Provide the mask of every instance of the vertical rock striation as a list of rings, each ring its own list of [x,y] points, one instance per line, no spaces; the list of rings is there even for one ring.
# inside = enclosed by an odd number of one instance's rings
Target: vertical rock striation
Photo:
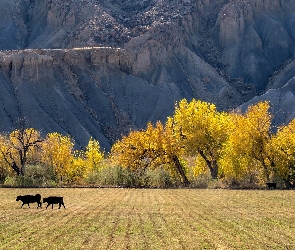
[[[190,99],[194,98],[215,103],[220,110],[232,109],[250,100],[256,95],[269,90],[273,99],[283,93],[292,93],[293,89],[290,81],[294,76],[295,0],[142,0],[128,0],[124,1],[112,0],[67,0],[63,1],[51,0],[0,0],[0,30],[2,35],[0,41],[0,114],[3,118],[0,124],[0,131],[11,131],[17,118],[26,116],[33,126],[45,133],[55,131],[72,135],[79,146],[84,146],[91,135],[98,139],[104,147],[109,148],[114,141],[131,129],[144,127],[148,121],[165,120],[173,111],[175,102],[183,98]],[[293,99],[288,95],[288,104],[283,106],[288,108]]]

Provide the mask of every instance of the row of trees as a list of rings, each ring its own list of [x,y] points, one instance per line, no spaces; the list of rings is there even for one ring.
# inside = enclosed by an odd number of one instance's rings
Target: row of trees
[[[193,179],[207,173],[214,179],[221,179],[229,183],[239,183],[245,181],[256,185],[272,181],[280,181],[287,187],[293,186],[295,179],[295,119],[287,125],[276,128],[272,128],[272,116],[268,102],[262,102],[249,107],[246,113],[236,112],[219,112],[214,104],[194,100],[190,102],[182,99],[175,107],[174,115],[167,118],[166,122],[148,123],[146,129],[131,132],[113,145],[109,154],[105,155],[100,148],[99,142],[91,138],[85,150],[74,150],[74,142],[70,137],[55,133],[51,133],[42,138],[39,131],[32,128],[25,128],[17,129],[9,134],[0,135],[0,161],[1,167],[0,177],[4,178],[13,173],[18,176],[25,176],[27,165],[37,165],[50,170],[58,181],[65,181],[73,183],[81,182],[91,174],[111,169],[115,166],[133,173],[138,177],[143,176],[149,171],[161,171],[169,174],[172,179],[180,180],[183,185],[189,185]]]
[[[8,175],[14,174],[21,177],[26,175],[26,167],[29,165],[39,165],[50,170],[52,174],[57,180],[71,182],[78,182],[87,176],[92,171],[98,171],[104,158],[104,153],[100,149],[99,142],[91,138],[85,150],[74,150],[74,141],[69,136],[65,136],[58,133],[48,133],[45,138],[41,137],[40,132],[32,128],[26,128],[22,127],[15,130],[9,134],[4,134],[0,136],[0,159],[1,169],[0,176],[3,180]]]
[[[111,154],[117,164],[129,168],[144,171],[148,168],[164,167],[173,174],[180,176],[184,184],[189,184],[190,180],[186,176],[188,169],[188,159],[195,158],[193,169],[196,176],[209,171],[213,179],[220,178],[224,180],[236,183],[247,180],[248,183],[259,184],[272,181],[282,181],[286,187],[294,186],[295,174],[295,120],[291,121],[288,125],[277,128],[275,133],[272,124],[273,115],[269,112],[270,107],[268,102],[262,102],[249,107],[247,113],[235,112],[219,112],[214,104],[193,100],[189,102],[182,100],[178,104],[172,117],[169,117],[165,123],[158,122],[154,125],[148,122],[147,129],[139,131],[134,131],[113,145]]]

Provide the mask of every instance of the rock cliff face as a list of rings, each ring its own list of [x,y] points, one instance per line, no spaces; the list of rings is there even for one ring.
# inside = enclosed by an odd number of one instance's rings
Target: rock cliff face
[[[252,1],[234,1],[221,9],[215,26],[218,36],[219,46],[222,50],[220,61],[225,65],[229,65],[226,70],[230,76],[237,77],[243,76],[245,81],[254,83],[257,90],[263,91],[267,84],[267,80],[276,69],[286,60],[292,57],[294,52],[294,42],[295,32],[293,23],[294,21],[294,13],[295,5],[294,1],[278,1],[280,0]]]
[[[262,99],[275,92],[279,96],[293,91],[291,80],[295,72],[293,60],[295,40],[295,0],[124,0],[67,0],[63,1],[51,0],[0,0],[0,51],[0,112],[2,119],[0,123],[0,131],[10,131],[19,117],[27,117],[31,125],[45,133],[55,131],[72,135],[79,146],[84,146],[91,135],[100,141],[103,147],[109,149],[113,142],[131,129],[144,127],[148,121],[163,120],[173,112],[175,101],[185,98],[189,99],[194,98],[215,103],[220,110],[227,110]],[[273,94],[270,98],[276,107],[291,107],[294,99],[288,97],[288,106],[281,104]],[[268,90],[264,96],[252,98]],[[280,122],[287,121],[280,117]]]

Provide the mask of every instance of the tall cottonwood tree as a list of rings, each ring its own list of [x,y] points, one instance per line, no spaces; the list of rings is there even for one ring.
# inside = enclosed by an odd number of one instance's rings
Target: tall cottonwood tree
[[[101,170],[101,162],[103,161],[104,157],[104,153],[100,148],[100,144],[98,141],[91,137],[85,150],[85,158],[87,166],[88,171],[92,171],[93,170],[97,171]]]
[[[242,179],[248,176],[251,183],[259,174],[269,182],[272,175],[272,170],[270,164],[270,156],[268,153],[267,148],[270,142],[272,134],[271,131],[272,115],[269,111],[270,106],[268,102],[261,102],[257,104],[249,107],[246,113],[235,113],[231,114],[231,120],[229,128],[229,137],[225,142],[223,147],[221,163],[223,173],[227,176],[231,176],[237,179]]]
[[[173,121],[174,133],[178,135],[181,140],[181,143],[184,147],[186,154],[193,156],[200,155],[205,162],[210,172],[212,178],[217,178],[219,170],[218,161],[220,157],[220,154],[223,143],[228,139],[228,127],[229,115],[224,112],[218,112],[214,104],[193,100],[190,102],[184,99],[179,102],[175,109],[175,112],[173,116]]]
[[[60,181],[64,181],[63,180],[68,178],[69,173],[71,170],[71,165],[73,161],[74,157],[74,143],[73,139],[69,136],[65,136],[55,132],[53,133],[48,133],[42,144],[42,152],[41,161],[46,165],[52,167],[53,171]]]
[[[272,135],[271,141],[268,145],[267,150],[270,159],[269,164],[274,170],[277,176],[284,180],[286,187],[288,188],[295,185],[295,119],[293,119],[288,125],[279,127],[277,132],[273,137]]]
[[[177,174],[182,180],[185,185],[190,184],[184,169],[180,162],[180,158],[183,151],[181,145],[177,142],[177,138],[173,133],[173,124],[171,119],[169,119],[165,125],[158,121],[154,127],[151,123],[147,123],[147,129],[139,131],[132,131],[129,135],[124,137],[119,141],[113,145],[111,152],[111,157],[115,163],[122,166],[130,169],[144,172],[148,168],[155,169],[161,166],[165,166],[169,171]]]
[[[42,141],[39,131],[38,131],[33,128],[24,128],[22,125],[21,128],[13,131],[8,135],[5,135],[2,139],[2,146],[0,147],[1,153],[3,158],[10,167],[15,171],[18,176],[24,176],[25,172],[25,168],[27,161],[28,154],[33,151],[34,148],[39,146]]]
[[[103,167],[102,163],[104,159],[104,154],[105,153],[100,150],[100,145],[98,141],[92,138],[90,138],[87,146],[85,150],[78,150],[74,151],[74,157],[72,157],[72,162],[67,174],[69,178],[69,181],[76,182],[83,182],[83,181],[87,176],[89,174],[92,172],[97,172],[101,171]]]
[[[146,131],[140,130],[142,131],[130,131],[129,135],[125,136],[114,144],[111,149],[111,158],[113,163],[129,169],[135,171],[145,171],[147,167],[151,164],[153,158],[150,157],[149,152],[151,152],[151,145],[149,136]]]

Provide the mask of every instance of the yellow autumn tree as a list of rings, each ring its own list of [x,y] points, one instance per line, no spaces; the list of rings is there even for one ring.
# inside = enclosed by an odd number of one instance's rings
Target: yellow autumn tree
[[[3,134],[1,134],[0,137],[0,174],[0,178],[3,182],[4,180],[4,178],[11,173],[12,173],[13,169],[11,167],[9,163],[11,163],[4,158],[8,157],[5,155],[8,150],[9,146],[9,140],[7,135]]]
[[[295,182],[295,119],[293,119],[288,125],[279,127],[277,133],[272,137],[267,149],[270,161],[269,163],[274,169],[277,176],[284,180],[285,184],[287,188],[294,186]]]
[[[169,117],[168,118],[164,126],[161,122],[157,122],[154,128],[153,136],[154,146],[155,148],[153,152],[154,156],[157,156],[157,161],[153,162],[158,166],[163,165],[171,174],[179,176],[184,184],[188,186],[189,182],[186,171],[185,166],[183,166],[182,161],[184,153],[184,148],[180,139],[179,135],[175,133],[173,118]]]
[[[259,170],[259,168],[253,157],[249,157],[251,154],[251,150],[248,149],[249,141],[251,137],[246,131],[248,127],[249,120],[244,116],[240,114],[232,114],[231,117],[230,128],[229,133],[230,135],[228,139],[225,143],[222,152],[222,156],[220,160],[220,169],[225,178],[233,180],[239,182],[249,177],[250,182],[253,182],[256,175]]]
[[[98,141],[92,138],[91,137],[85,150],[86,151],[80,150],[78,150],[74,151],[74,157],[72,157],[72,160],[70,168],[68,170],[68,177],[70,182],[81,183],[83,183],[84,179],[93,171],[99,172],[103,167],[102,162],[104,158],[104,154],[100,149],[100,145]]]
[[[193,156],[200,155],[205,162],[207,167],[210,171],[212,178],[217,178],[219,169],[218,162],[223,143],[227,140],[228,134],[228,127],[229,117],[227,113],[222,112],[218,112],[214,104],[193,100],[190,102],[184,99],[179,102],[175,109],[175,112],[173,116],[174,129],[174,133],[178,134],[182,141],[181,143],[185,148],[186,154]]]
[[[24,176],[25,172],[25,167],[29,158],[34,158],[34,154],[36,153],[35,149],[39,146],[42,141],[40,134],[40,132],[33,128],[24,128],[22,127],[13,131],[8,135],[2,137],[2,144],[0,148],[3,160],[15,171],[18,176]]]
[[[89,140],[88,144],[85,151],[85,156],[87,168],[87,171],[99,171],[103,168],[102,164],[101,164],[104,159],[104,152],[101,151],[99,142],[91,137]]]
[[[56,133],[48,133],[42,145],[42,157],[41,159],[43,163],[53,168],[54,172],[59,179],[60,180],[64,180],[68,178],[68,175],[71,170],[72,163],[74,158],[74,150],[73,152],[74,143],[70,136],[64,136],[60,134],[55,132]]]
[[[269,110],[269,102],[261,102],[255,105],[249,106],[248,110],[245,114],[237,113],[230,114],[231,119],[229,129],[229,136],[223,147],[222,158],[220,161],[222,171],[225,176],[239,180],[248,177],[250,182],[254,182],[257,178],[261,180],[266,179],[268,182],[272,175],[272,171],[270,165],[269,156],[266,150],[271,138],[271,126],[272,116]]]
[[[67,170],[67,174],[68,182],[79,184],[83,183],[84,178],[87,176],[87,165],[86,161],[85,152],[81,150],[75,150],[71,161],[70,166]]]
[[[179,160],[183,151],[181,146],[177,143],[177,138],[174,134],[173,123],[170,117],[165,125],[158,121],[154,127],[151,123],[147,123],[147,129],[139,131],[132,131],[129,135],[124,137],[119,141],[113,145],[111,152],[111,157],[116,164],[134,170],[143,172],[148,168],[155,169],[163,165],[167,170],[180,176],[184,184],[190,184],[184,169]]]
[[[114,144],[111,149],[111,158],[113,163],[129,169],[135,171],[145,171],[149,164],[151,160],[148,153],[149,147],[149,139],[146,135],[145,131],[131,131],[128,136],[123,136],[123,138]]]

